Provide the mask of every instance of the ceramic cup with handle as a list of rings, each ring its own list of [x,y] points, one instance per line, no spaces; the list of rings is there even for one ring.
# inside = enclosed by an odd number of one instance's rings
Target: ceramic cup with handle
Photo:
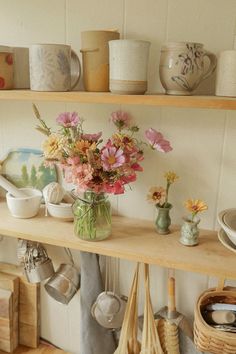
[[[215,55],[203,49],[203,44],[199,43],[183,42],[172,42],[164,45],[161,50],[160,64],[159,69],[160,78],[162,85],[165,89],[167,94],[178,95],[191,95],[194,90],[198,87],[200,83],[212,74],[216,68],[217,60]],[[208,58],[210,64],[207,64],[206,57]]]
[[[14,81],[13,79],[15,89],[25,89],[30,88],[30,84],[29,65],[29,48],[27,47],[12,47],[13,54],[14,58]]]
[[[0,90],[12,89],[13,87],[13,55],[12,48],[5,46],[0,46]]]
[[[79,59],[76,53],[71,48],[69,45],[59,44],[35,44],[30,47],[29,55],[30,61],[30,89],[36,91],[69,91],[75,87],[79,81],[81,72],[81,68]]]

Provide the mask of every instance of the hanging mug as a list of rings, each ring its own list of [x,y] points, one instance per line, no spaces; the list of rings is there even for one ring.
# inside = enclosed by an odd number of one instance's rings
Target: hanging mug
[[[81,72],[81,68],[79,59],[76,53],[71,48],[69,45],[59,44],[35,44],[30,47],[29,55],[30,65],[30,86],[31,90],[40,91],[69,91],[75,87],[79,81]]]
[[[178,95],[191,95],[194,90],[198,87],[200,83],[211,75],[216,68],[217,60],[215,55],[203,49],[203,44],[187,42],[175,42],[171,43],[168,43],[162,47],[161,52],[159,71],[161,83],[165,89],[167,94]],[[205,57],[209,58],[209,63],[208,67],[206,66]]]

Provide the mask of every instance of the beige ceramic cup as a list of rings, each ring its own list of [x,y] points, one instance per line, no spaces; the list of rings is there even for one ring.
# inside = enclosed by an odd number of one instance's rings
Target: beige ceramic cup
[[[217,72],[216,81],[216,94],[217,96],[221,96],[236,97],[236,50],[228,50],[220,53],[218,60]]]
[[[82,46],[81,53],[82,51],[83,74],[83,80],[85,91],[104,92],[109,91],[109,51],[108,42],[111,40],[120,39],[120,34],[115,30],[97,30],[92,31],[85,31],[81,33]]]
[[[13,87],[13,53],[11,48],[6,46],[0,46],[0,89],[3,90],[8,89],[12,89]]]
[[[127,39],[123,40],[113,40],[109,42],[109,49],[110,71],[110,90],[112,93],[123,94],[144,94],[147,89],[147,80],[148,64],[149,56],[150,42],[141,40],[136,40]]]
[[[79,81],[81,72],[80,62],[77,54],[73,51],[69,45],[59,44],[35,44],[30,47],[29,55],[30,63],[30,86],[31,90],[40,91],[69,91],[75,87]]]
[[[30,88],[29,64],[29,48],[25,47],[12,47],[14,58],[14,88],[17,89],[25,89]]]
[[[167,94],[180,95],[191,95],[194,90],[198,87],[200,83],[211,75],[215,70],[217,61],[215,55],[203,49],[203,44],[199,43],[183,42],[172,42],[166,44],[162,47],[160,61],[159,72],[162,85],[166,91]],[[209,64],[206,63],[205,58],[208,57]]]

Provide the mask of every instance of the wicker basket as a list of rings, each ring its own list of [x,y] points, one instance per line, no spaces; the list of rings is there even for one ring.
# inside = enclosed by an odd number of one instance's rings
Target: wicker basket
[[[222,302],[232,304],[236,304],[236,288],[228,287],[224,288],[224,282],[221,281],[219,286],[215,289],[210,289],[201,294],[198,300],[195,308],[194,321],[194,341],[196,346],[198,350],[202,351],[206,351],[215,354],[236,354],[236,333],[225,332],[217,330],[212,327],[206,323],[201,313],[201,309],[208,304],[215,302]]]

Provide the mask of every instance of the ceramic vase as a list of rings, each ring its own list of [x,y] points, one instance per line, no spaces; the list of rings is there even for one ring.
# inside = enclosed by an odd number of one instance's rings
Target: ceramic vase
[[[172,207],[172,205],[168,203],[166,207],[161,207],[157,205],[158,213],[155,224],[156,224],[157,232],[162,235],[169,234],[170,232],[169,228],[171,224],[170,211]]]
[[[6,46],[0,46],[0,90],[12,89],[13,87],[13,72],[14,68],[13,61],[13,53],[11,48]]]
[[[180,241],[183,245],[188,246],[194,246],[198,244],[199,242],[199,230],[198,225],[200,221],[200,219],[198,219],[194,221],[192,221],[186,218],[183,218],[184,222],[181,228],[181,234]]]
[[[171,42],[173,43],[168,43],[162,47],[160,61],[159,72],[162,85],[165,89],[167,94],[178,95],[191,95],[201,82],[210,76],[215,70],[217,61],[215,55],[203,49],[203,44],[199,43],[181,42]],[[206,64],[205,57],[207,57],[209,61],[208,65]]]
[[[86,191],[82,197],[78,197],[73,206],[74,220],[74,232],[76,236],[84,240],[91,241],[99,241],[105,239],[110,236],[111,232],[111,205],[109,200],[107,196],[103,193],[98,194],[92,191]]]

